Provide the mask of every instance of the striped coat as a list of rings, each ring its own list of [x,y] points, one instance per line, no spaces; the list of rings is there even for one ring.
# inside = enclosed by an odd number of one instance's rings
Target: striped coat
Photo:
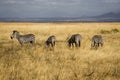
[[[92,38],[91,47],[95,47],[96,48],[100,46],[100,45],[103,46],[103,39],[101,35],[94,35]]]
[[[51,47],[49,46],[54,47],[56,42],[56,37],[53,35],[49,37],[48,38],[45,43],[46,45],[46,47]]]
[[[81,45],[82,38],[80,34],[75,34],[73,35],[72,35],[68,41],[68,45],[69,47],[74,46],[74,43],[76,47],[80,47]]]
[[[11,36],[11,39],[16,38],[22,46],[24,43],[29,43],[34,44],[35,42],[35,35],[33,34],[20,35],[20,33],[18,31],[14,30]]]

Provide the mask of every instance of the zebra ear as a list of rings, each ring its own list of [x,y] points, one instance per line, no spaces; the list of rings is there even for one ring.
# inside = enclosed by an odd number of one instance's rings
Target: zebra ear
[[[18,32],[17,30],[13,30],[13,33]]]
[[[13,33],[17,32],[15,31],[17,30],[13,30]]]

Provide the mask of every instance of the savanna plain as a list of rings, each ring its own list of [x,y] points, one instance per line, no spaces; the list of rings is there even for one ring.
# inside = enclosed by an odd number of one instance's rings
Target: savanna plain
[[[8,23],[0,22],[0,80],[120,80],[120,24],[119,22],[113,23]],[[16,39],[10,39],[10,35],[11,35],[13,30],[16,30],[20,32],[20,34],[27,34],[31,33],[35,35],[36,41],[36,45],[34,46],[30,44],[25,44],[21,48],[21,46]],[[81,47],[79,48],[69,48],[67,45],[67,41],[69,37],[73,34],[75,34],[78,33],[82,35],[82,40]],[[104,42],[104,43],[103,47],[99,47],[98,49],[91,49],[91,40],[92,36],[97,34],[102,35]],[[46,49],[44,44],[46,40],[50,35],[55,35],[57,40],[54,50],[50,49]]]

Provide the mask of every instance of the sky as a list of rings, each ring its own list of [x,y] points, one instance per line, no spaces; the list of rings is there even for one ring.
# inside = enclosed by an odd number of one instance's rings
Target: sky
[[[42,17],[42,18],[59,17],[76,17],[89,16],[93,16],[100,15],[104,13],[112,12],[116,12],[119,11],[120,13],[120,0],[0,0],[0,18],[38,18]]]

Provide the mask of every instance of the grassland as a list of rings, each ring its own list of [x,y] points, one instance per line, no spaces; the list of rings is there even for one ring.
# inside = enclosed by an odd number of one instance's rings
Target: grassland
[[[0,80],[120,80],[120,23],[2,23],[1,21],[0,26]],[[16,39],[12,40],[11,41],[10,36],[13,30],[17,30],[23,34],[31,33],[35,34],[36,38],[36,48],[29,44],[25,44],[22,48]],[[83,38],[81,46],[79,49],[73,48],[72,49],[67,47],[66,39],[72,34],[75,34],[73,33],[78,33],[82,35]],[[91,37],[96,34],[100,34],[103,36],[104,42],[104,46],[96,50],[90,48],[91,42]],[[44,43],[48,36],[49,36],[54,34],[57,38],[57,42],[54,51],[48,50],[47,51],[44,47]]]

